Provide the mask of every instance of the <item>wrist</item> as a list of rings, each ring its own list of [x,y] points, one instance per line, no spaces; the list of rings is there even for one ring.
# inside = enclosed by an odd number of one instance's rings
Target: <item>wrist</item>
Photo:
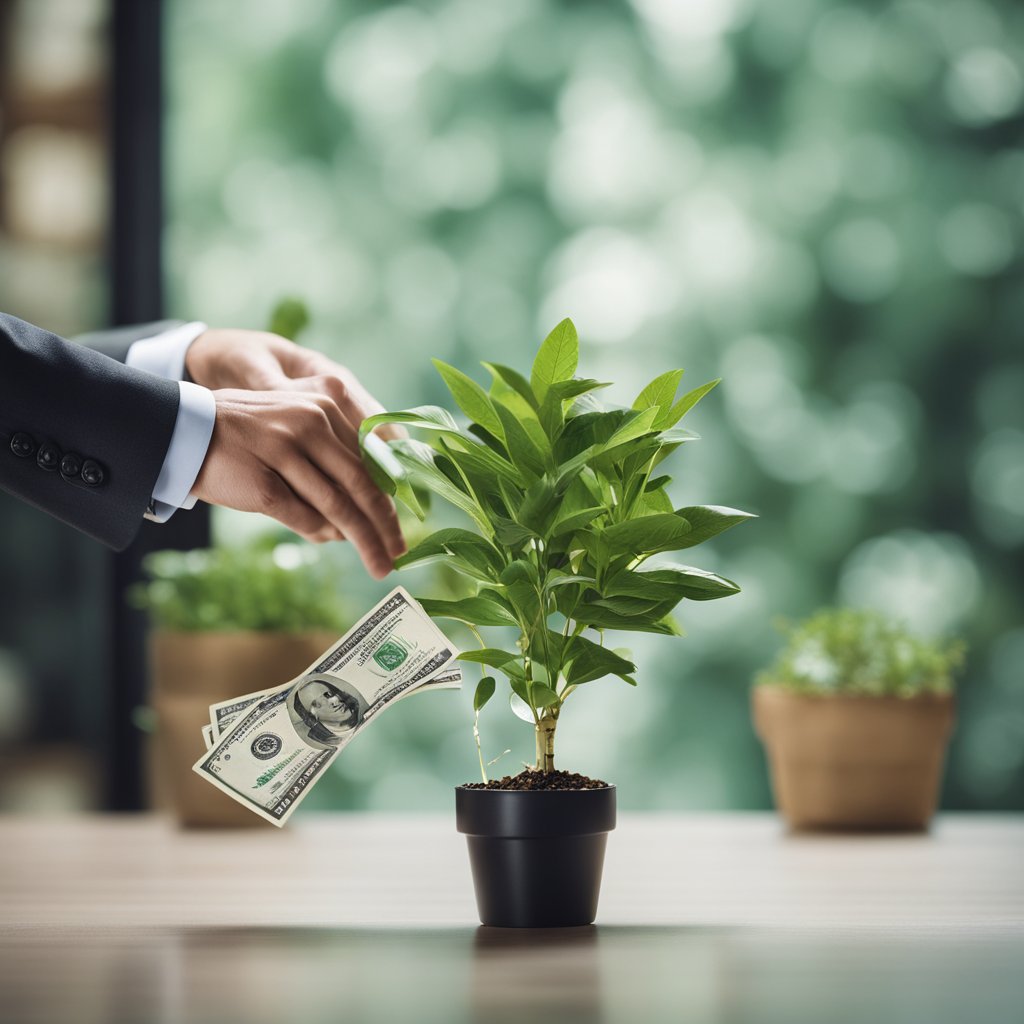
[[[282,340],[260,332],[226,328],[204,330],[191,344],[185,358],[185,369],[192,380],[210,389],[273,390],[284,376],[280,362],[280,354],[274,343],[288,344]]]
[[[206,329],[193,340],[185,354],[184,368],[188,378],[206,388],[213,389],[223,386],[217,381],[216,360],[216,329]]]

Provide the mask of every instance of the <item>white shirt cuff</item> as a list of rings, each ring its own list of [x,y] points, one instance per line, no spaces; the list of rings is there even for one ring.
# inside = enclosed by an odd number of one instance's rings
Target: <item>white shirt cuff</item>
[[[146,513],[146,518],[159,522],[166,522],[177,508],[191,509],[198,499],[191,491],[206,456],[215,423],[216,405],[212,391],[190,382],[179,381],[180,399],[177,417],[162,468],[153,489],[152,510]]]
[[[209,327],[204,323],[195,321],[172,328],[155,336],[137,341],[130,346],[126,358],[126,365],[151,372],[167,379],[182,380],[185,375],[184,363],[187,351],[192,342]]]
[[[144,517],[157,522],[166,522],[178,508],[192,509],[198,499],[190,492],[205,459],[215,420],[216,407],[212,392],[193,383],[184,381],[186,352],[193,341],[208,328],[205,323],[193,321],[131,344],[126,357],[126,365],[153,373],[161,377],[178,381],[180,398],[177,418],[161,470],[154,486],[150,508]]]

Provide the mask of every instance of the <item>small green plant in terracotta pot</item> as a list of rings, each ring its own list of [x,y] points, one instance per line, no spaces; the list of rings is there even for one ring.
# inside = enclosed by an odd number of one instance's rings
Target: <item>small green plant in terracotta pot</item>
[[[361,427],[369,466],[379,484],[422,517],[416,486],[458,508],[468,525],[435,531],[395,563],[401,567],[439,560],[472,580],[475,594],[456,601],[423,600],[429,615],[461,621],[472,629],[505,627],[508,632],[499,644],[465,652],[461,659],[485,667],[473,700],[477,715],[497,691],[497,676],[506,679],[512,710],[534,730],[535,764],[516,776],[488,782],[481,755],[482,781],[456,789],[457,827],[467,834],[480,914],[484,924],[523,926],[579,925],[594,920],[606,838],[615,821],[615,786],[555,768],[556,729],[578,690],[608,676],[634,687],[636,668],[628,651],[612,647],[607,634],[618,631],[679,635],[672,611],[682,599],[704,601],[736,594],[738,585],[712,572],[669,560],[669,554],[691,548],[752,517],[745,512],[713,506],[673,507],[663,463],[695,435],[677,424],[718,381],[676,397],[683,370],[660,374],[626,407],[604,406],[595,395],[609,384],[577,376],[578,342],[574,325],[566,319],[551,332],[535,357],[529,379],[507,365],[484,363],[492,379],[487,389],[456,368],[434,360],[437,369],[469,423],[465,430],[445,408],[424,407],[370,417]],[[401,423],[427,438],[381,442],[369,433],[383,422]]]
[[[209,704],[286,682],[332,644],[352,620],[340,597],[334,572],[324,563],[317,547],[268,541],[244,547],[155,552],[144,563],[148,580],[131,590],[131,602],[149,612],[152,628],[149,639],[150,704],[154,726],[149,759],[151,804],[171,811],[179,823],[190,826],[260,826],[261,820],[195,775],[190,768],[203,751],[202,727],[209,723]]]
[[[878,612],[852,609],[823,609],[799,624],[783,627],[788,641],[774,666],[760,676],[752,693],[755,727],[767,751],[776,805],[794,828],[917,829],[926,827],[936,808],[947,742],[954,723],[953,676],[963,659],[963,647],[956,642],[933,642],[916,637]]]

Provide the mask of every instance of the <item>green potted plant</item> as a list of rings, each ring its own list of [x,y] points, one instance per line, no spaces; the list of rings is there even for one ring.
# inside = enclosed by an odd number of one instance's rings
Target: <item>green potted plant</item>
[[[330,646],[351,620],[339,597],[333,574],[323,563],[319,548],[269,541],[238,548],[156,552],[144,564],[149,579],[131,590],[132,603],[148,610],[153,627],[149,641],[151,717],[154,725],[149,762],[151,798],[155,806],[169,808],[181,824],[193,826],[253,825],[261,820],[203,781],[189,769],[203,751],[202,728],[209,723],[209,704],[287,681]]]
[[[666,553],[690,548],[749,518],[747,513],[708,505],[674,509],[661,463],[693,435],[677,423],[718,381],[713,381],[676,398],[682,370],[665,372],[644,388],[629,408],[603,406],[594,395],[608,384],[576,376],[579,343],[573,323],[566,319],[551,332],[538,351],[529,379],[505,365],[484,363],[492,378],[488,391],[458,369],[435,360],[435,366],[470,424],[464,431],[446,409],[430,406],[373,416],[361,426],[364,455],[377,482],[423,518],[417,487],[433,493],[466,515],[471,528],[443,528],[418,543],[395,564],[401,568],[441,559],[474,582],[475,594],[456,601],[423,600],[429,615],[462,621],[479,636],[478,627],[507,627],[506,644],[467,651],[461,659],[486,667],[473,696],[477,715],[496,691],[495,672],[508,680],[512,709],[534,729],[535,764],[514,777],[488,782],[481,755],[482,781],[456,789],[456,825],[467,837],[480,915],[484,924],[504,926],[564,926],[590,923],[595,915],[607,834],[615,824],[615,786],[556,769],[555,742],[558,723],[576,690],[608,675],[634,686],[636,668],[628,653],[606,644],[606,631],[638,631],[676,637],[680,632],[670,613],[681,599],[709,600],[737,593],[737,585],[712,572],[663,560]],[[424,430],[429,443],[412,438],[382,443],[369,433],[384,421]]]
[[[775,801],[793,828],[919,829],[926,827],[936,808],[946,745],[954,723],[953,674],[962,662],[963,650],[959,643],[931,642],[916,637],[878,612],[848,609],[823,609],[800,624],[783,627],[788,640],[775,665],[759,677],[753,692],[753,721],[769,757]]]

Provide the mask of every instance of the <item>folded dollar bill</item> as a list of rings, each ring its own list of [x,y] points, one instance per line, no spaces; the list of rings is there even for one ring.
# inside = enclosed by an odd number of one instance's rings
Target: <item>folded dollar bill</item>
[[[275,691],[271,689],[240,696],[231,700],[210,706],[211,724],[202,727],[202,736],[207,750],[212,749],[217,739],[227,731],[242,712],[260,699]],[[396,701],[412,695],[438,690],[462,688],[462,670],[456,665],[447,669],[413,689],[407,690],[398,695]]]
[[[282,826],[344,747],[382,711],[401,698],[428,689],[447,689],[461,685],[461,675],[455,661],[459,653],[413,598],[402,588],[396,588],[311,666],[294,679],[283,685],[210,706],[211,722],[203,737],[210,746],[192,769],[241,804],[275,825]]]

